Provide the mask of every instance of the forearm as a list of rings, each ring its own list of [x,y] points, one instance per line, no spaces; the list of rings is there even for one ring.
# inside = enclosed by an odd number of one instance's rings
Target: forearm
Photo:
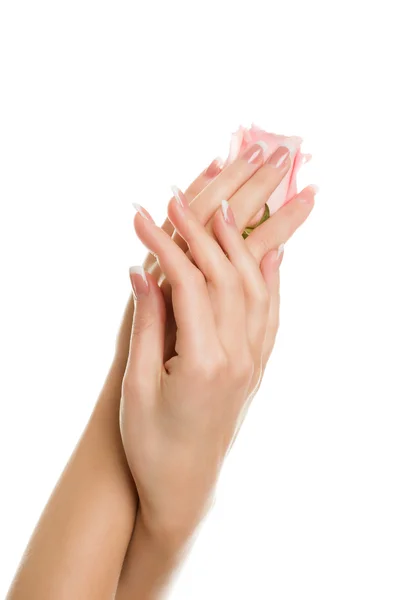
[[[123,568],[115,600],[157,600],[163,596],[171,581],[172,577],[182,560],[187,547],[186,541],[164,538],[150,534],[144,526],[142,519],[138,516]]]
[[[86,600],[112,598],[114,593],[135,520],[137,496],[124,453],[119,428],[119,409],[122,381],[128,355],[129,337],[132,315],[132,305],[129,301],[118,338],[116,356],[90,420],[46,507],[34,533],[8,596],[8,600],[88,599]]]

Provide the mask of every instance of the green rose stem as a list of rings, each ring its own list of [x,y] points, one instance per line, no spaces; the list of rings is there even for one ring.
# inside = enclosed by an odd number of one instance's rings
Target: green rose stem
[[[270,216],[270,212],[269,207],[266,203],[264,213],[260,221],[254,226],[250,227],[246,227],[241,236],[245,239],[249,236],[252,231],[267,220]]]

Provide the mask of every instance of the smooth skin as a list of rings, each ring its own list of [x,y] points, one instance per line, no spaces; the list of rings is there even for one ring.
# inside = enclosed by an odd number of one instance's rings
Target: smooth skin
[[[264,345],[273,345],[278,322],[279,298],[279,270],[282,254],[275,250],[266,255],[260,267],[235,224],[232,210],[226,202],[214,219],[213,228],[217,242],[210,236],[186,202],[179,204],[176,199],[170,205],[170,218],[189,246],[195,265],[176,244],[149,220],[139,217],[135,226],[139,237],[156,255],[172,290],[172,299],[177,330],[177,354],[163,363],[165,331],[165,305],[162,293],[155,281],[135,272],[131,274],[136,296],[136,305],[129,359],[124,379],[121,412],[121,431],[125,450],[140,498],[140,524],[147,536],[166,552],[178,554],[192,535],[206,510],[223,460],[235,434],[245,403],[260,383]],[[156,598],[165,579],[156,577],[148,581],[141,557],[129,569],[125,568],[119,598]],[[268,319],[274,319],[275,326],[268,327]]]
[[[143,565],[145,560],[160,556],[165,560],[158,563],[164,565],[174,563],[174,552],[164,552],[164,544],[158,544],[158,537],[153,537],[151,529],[145,529],[145,521],[136,520],[138,495],[125,457],[118,424],[119,407],[123,376],[127,364],[133,306],[129,301],[119,335],[114,361],[89,423],[44,512],[30,542],[8,596],[9,600],[72,598],[94,600],[114,597],[128,546],[128,554],[120,580],[118,599],[126,587],[122,582],[129,581],[129,566],[134,564],[133,555],[140,556],[144,547],[144,559],[137,563]],[[260,163],[250,163],[242,157],[212,180],[203,172],[187,191],[186,196],[192,203],[192,211],[202,224],[208,223],[220,203],[222,194],[229,199],[262,167],[263,156]],[[314,190],[308,187],[245,240],[256,256],[262,257],[287,239],[307,217],[313,205]],[[158,278],[163,286],[170,285],[162,281],[162,271],[150,255],[146,264],[152,275],[148,277],[153,286]],[[174,334],[168,327],[167,317],[164,341],[165,355],[168,346],[171,358],[175,353]],[[166,220],[162,232],[169,241],[176,238],[170,221]],[[275,168],[270,166],[265,176],[274,180]],[[165,312],[170,315],[169,304],[165,295]],[[149,222],[137,214],[136,221]],[[276,182],[271,184],[271,192],[277,186]],[[236,221],[242,222],[240,216],[235,214]],[[204,208],[209,201],[212,207]],[[152,559],[150,565],[158,564]]]

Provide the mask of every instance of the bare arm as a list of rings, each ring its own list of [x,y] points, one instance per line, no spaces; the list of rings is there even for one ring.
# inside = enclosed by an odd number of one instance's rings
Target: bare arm
[[[135,520],[137,496],[124,453],[118,425],[118,414],[122,381],[128,354],[129,337],[132,315],[132,303],[128,302],[119,336],[117,353],[95,408],[87,426],[46,507],[34,532],[8,595],[8,600],[61,600],[70,599],[87,600],[111,598],[115,592],[119,575]]]
[[[82,437],[56,487],[32,537],[8,595],[8,600],[41,600],[73,598],[90,600],[112,598],[117,588],[119,576],[134,528],[138,497],[124,454],[118,423],[121,388],[128,353],[133,306],[129,301],[120,331],[115,358],[96,406]],[[242,161],[228,167],[229,171],[226,177],[218,178],[218,194],[209,190],[210,177],[204,172],[189,188],[187,196],[195,199],[194,210],[205,223],[210,219],[217,207],[218,196],[229,197],[257,172],[262,163]],[[164,555],[164,546],[145,537],[147,552],[141,559],[142,538],[133,535],[121,581],[128,579],[127,565],[131,565],[135,573],[140,572],[140,566],[158,554],[166,560],[152,561],[152,568],[168,571],[175,562],[175,554],[167,550]],[[266,249],[271,231],[265,229],[265,240],[261,239],[259,246]],[[298,217],[303,221],[309,211],[306,204]],[[171,234],[172,228],[168,222],[164,227]],[[152,273],[159,269],[151,261]]]
[[[144,522],[144,506],[137,516],[136,525],[123,568],[116,596],[117,600],[130,600],[134,598],[140,598],[144,600],[156,600],[165,591],[175,569],[181,561],[184,551],[195,527],[192,523],[195,518],[185,523],[187,514],[196,503],[188,501],[191,487],[183,484],[183,493],[173,494],[169,492],[165,494],[168,517],[165,525],[153,534]],[[314,205],[314,188],[308,186],[247,238],[246,245],[255,260],[255,264],[260,264],[263,271],[268,269],[265,259],[281,246],[306,219]],[[275,300],[270,311],[262,355],[262,371],[265,366],[272,349],[278,324],[277,313],[278,304]],[[239,192],[230,198],[229,205],[234,209],[235,219],[241,230],[248,221],[254,209],[242,203]],[[265,171],[265,194],[270,194],[278,185],[286,172],[286,168],[281,171]],[[250,179],[239,191],[246,197],[250,197],[253,183]],[[136,441],[143,437],[134,419],[135,430],[129,425],[132,432],[131,439]],[[252,391],[250,398],[254,395],[261,381],[258,372],[250,387]],[[178,476],[169,476],[169,469],[165,469],[163,476],[156,479],[160,482],[169,478],[177,480]],[[134,470],[138,488],[142,490],[137,475],[143,470],[144,464]],[[136,229],[141,228],[145,221],[137,214],[136,221]],[[145,296],[141,295],[140,299],[141,305],[137,308],[144,310]],[[146,314],[140,318],[147,322],[151,322],[150,315]],[[134,327],[138,329],[138,317],[134,316]],[[151,505],[153,494],[149,493],[147,503]],[[144,368],[144,388],[148,370]],[[153,349],[155,345],[151,340],[149,347]],[[151,450],[154,436],[152,435],[150,443]],[[192,490],[200,487],[193,485]],[[133,335],[134,341],[139,336]],[[268,273],[265,279],[269,280]]]
[[[118,337],[115,355],[111,368],[88,424],[45,509],[32,536],[7,596],[8,600],[54,600],[77,599],[98,600],[111,599],[115,593],[123,562],[134,527],[138,500],[137,492],[126,461],[119,429],[119,407],[121,396],[121,387],[128,356],[133,309],[133,302],[131,297],[127,304]],[[187,194],[193,199],[217,173],[214,168],[210,173],[205,171],[188,187]],[[155,260],[149,255],[145,264],[155,270]],[[167,220],[162,227],[171,235],[173,228]],[[160,271],[156,268],[156,277],[160,277]]]

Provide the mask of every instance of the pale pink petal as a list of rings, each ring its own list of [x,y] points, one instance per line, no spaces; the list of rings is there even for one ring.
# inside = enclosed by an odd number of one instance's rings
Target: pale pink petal
[[[299,149],[296,154],[290,174],[289,185],[285,201],[287,201],[294,196],[297,192],[297,174],[304,163],[304,155]]]
[[[244,129],[241,125],[237,131],[233,133],[231,137],[230,148],[227,160],[226,159],[226,164],[231,164],[239,155],[242,149],[242,145],[244,134]]]

